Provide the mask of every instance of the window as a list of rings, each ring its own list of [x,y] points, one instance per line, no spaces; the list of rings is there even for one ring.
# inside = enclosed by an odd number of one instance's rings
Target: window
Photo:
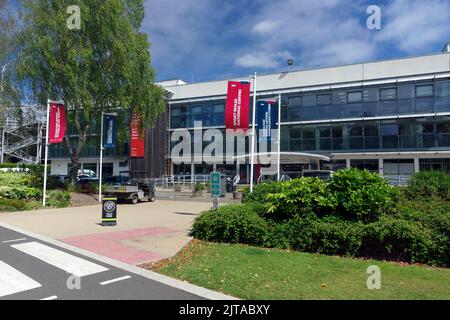
[[[360,91],[356,91],[354,92],[348,92],[347,95],[347,99],[348,103],[357,103],[362,102],[362,92]]]
[[[435,85],[435,93],[437,97],[445,97],[450,96],[450,81],[444,81],[440,82],[437,82]]]
[[[415,88],[413,84],[406,84],[404,85],[399,85],[397,88],[397,95],[398,99],[413,99],[415,96]]]
[[[357,168],[361,170],[367,170],[371,172],[379,172],[379,164],[378,160],[374,159],[372,160],[351,160],[350,164],[352,168]]]
[[[302,101],[301,97],[292,97],[288,99],[288,119],[289,121],[293,121],[300,120],[301,118],[301,105]]]
[[[332,94],[332,102],[334,105],[338,105],[345,104],[347,103],[346,96],[346,92],[344,91],[333,91]]]
[[[420,86],[416,86],[416,96],[417,98],[426,97],[432,97],[433,95],[433,86],[431,85],[422,85]]]
[[[376,88],[367,88],[363,90],[363,97],[365,102],[374,102],[379,100],[378,97],[378,89]]]
[[[301,127],[292,127],[290,130],[290,139],[297,139],[301,138]]]
[[[381,127],[381,132],[382,138],[383,148],[390,149],[397,149],[398,147],[399,135],[399,125],[397,124],[382,124]]]
[[[393,100],[397,98],[397,89],[395,88],[387,88],[385,89],[381,89],[380,92],[380,99],[384,101],[387,100]]]
[[[317,95],[317,105],[330,105],[331,103],[331,94],[321,94]]]
[[[305,95],[303,96],[302,97],[302,102],[304,107],[316,106],[316,96],[314,95]]]
[[[398,124],[385,124],[381,125],[381,134],[384,136],[398,135],[399,133],[399,128]]]

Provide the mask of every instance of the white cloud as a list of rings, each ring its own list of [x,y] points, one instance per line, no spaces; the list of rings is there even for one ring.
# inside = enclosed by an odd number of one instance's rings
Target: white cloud
[[[370,3],[365,0],[264,0],[238,1],[198,0],[147,0],[146,4],[147,14],[143,29],[150,34],[152,57],[158,72],[165,78],[181,76],[190,82],[192,73],[196,81],[208,80],[234,74],[236,76],[260,69],[268,71],[279,71],[287,58],[294,58],[296,67],[320,67],[368,61],[389,57],[438,51],[449,40],[450,30],[450,0],[389,0],[385,5],[381,5],[382,27],[380,31],[366,29],[367,8]]]
[[[262,52],[248,53],[243,55],[239,57],[235,60],[235,64],[242,67],[250,68],[273,69],[278,68],[281,64],[283,62],[292,57],[290,53],[286,51],[281,52],[276,52],[266,53]]]
[[[382,15],[383,25],[382,30],[376,39],[380,45],[390,42],[399,49],[408,53],[420,51],[429,51],[431,46],[439,43],[443,45],[446,41],[450,40],[450,2],[447,0],[429,0],[425,1],[415,0],[397,0],[382,9]]]
[[[264,34],[269,32],[273,32],[280,24],[280,22],[278,21],[274,21],[269,19],[258,22],[255,26],[254,25],[251,31],[254,33]]]

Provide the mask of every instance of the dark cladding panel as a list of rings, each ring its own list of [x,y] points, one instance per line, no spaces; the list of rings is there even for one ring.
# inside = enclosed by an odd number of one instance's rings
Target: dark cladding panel
[[[168,149],[167,142],[168,112],[166,107],[166,113],[161,114],[154,127],[146,129],[145,136],[145,158],[132,158],[130,164],[130,171],[147,172],[150,178],[160,178],[164,175],[168,174],[167,169],[167,161],[166,157],[168,153]]]

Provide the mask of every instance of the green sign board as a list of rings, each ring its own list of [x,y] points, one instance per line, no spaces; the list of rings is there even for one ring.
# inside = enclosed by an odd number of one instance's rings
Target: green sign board
[[[219,198],[220,196],[220,173],[218,172],[215,172],[211,173],[211,196],[215,198]]]

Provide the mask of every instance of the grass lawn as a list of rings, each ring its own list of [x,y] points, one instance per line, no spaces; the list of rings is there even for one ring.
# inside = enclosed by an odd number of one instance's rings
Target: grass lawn
[[[396,263],[356,259],[251,247],[247,246],[210,243],[194,240],[176,256],[152,266],[152,270],[204,287],[222,292],[243,299],[450,299],[450,269],[400,264]],[[367,290],[367,268],[370,264],[380,266],[382,286],[380,290]]]

